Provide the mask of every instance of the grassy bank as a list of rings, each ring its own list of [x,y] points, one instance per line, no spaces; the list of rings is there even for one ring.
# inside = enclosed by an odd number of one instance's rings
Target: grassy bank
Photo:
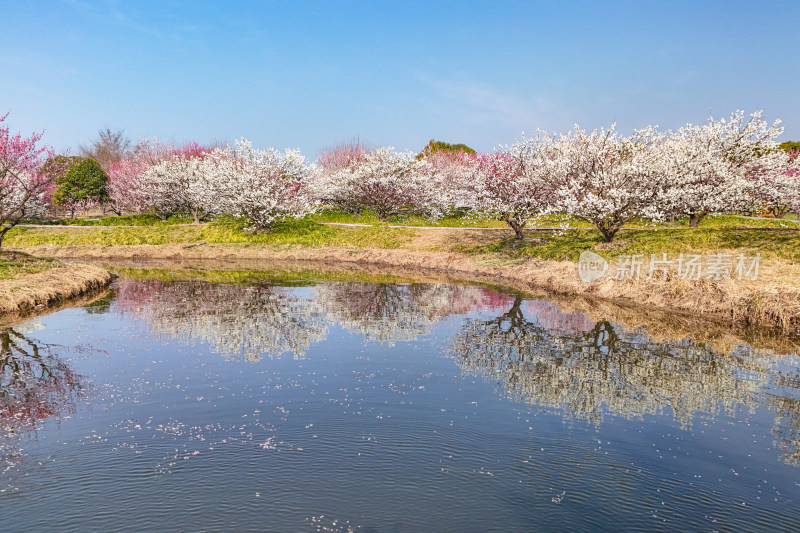
[[[60,261],[49,259],[42,259],[18,252],[2,252],[0,256],[0,315],[5,320],[10,316],[24,315],[62,302],[66,300],[94,292],[107,286],[112,281],[112,274],[105,269],[96,265],[74,264],[65,264]]]
[[[359,226],[330,226],[311,220],[284,222],[269,233],[251,234],[243,231],[243,224],[235,221],[198,225],[161,224],[141,227],[15,228],[6,238],[6,246],[46,257],[192,260],[197,259],[300,261],[335,264],[355,263],[449,273],[483,282],[497,283],[527,291],[548,291],[567,296],[585,296],[686,312],[708,314],[739,322],[782,327],[785,331],[800,329],[800,228],[792,221],[738,217],[708,217],[698,229],[689,228],[681,222],[621,231],[613,243],[604,243],[596,230],[581,228],[558,231],[532,229],[521,242],[511,238],[510,231],[502,228],[484,230],[474,228]],[[584,250],[596,251],[614,266],[625,255],[639,254],[643,259],[664,254],[674,257],[680,254],[741,254],[762,259],[758,279],[703,279],[692,281],[675,277],[618,281],[610,277],[587,284],[579,280],[575,262]],[[358,220],[351,214],[348,223]]]

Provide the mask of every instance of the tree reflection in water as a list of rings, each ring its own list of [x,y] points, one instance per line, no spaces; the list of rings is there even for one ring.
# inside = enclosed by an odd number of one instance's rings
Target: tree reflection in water
[[[477,372],[501,383],[514,400],[560,409],[567,416],[601,423],[605,412],[626,417],[668,414],[688,428],[696,417],[734,416],[741,407],[752,409],[765,405],[775,412],[774,431],[787,460],[800,463],[800,377],[785,360],[740,343],[729,349],[689,339],[656,340],[642,329],[628,330],[613,322],[592,320],[583,311],[563,312],[557,304],[543,300],[529,300],[478,287],[438,284],[378,284],[355,282],[321,283],[302,297],[296,289],[272,286],[225,285],[202,282],[122,281],[116,294],[119,309],[149,323],[153,330],[184,341],[205,340],[222,356],[257,362],[261,356],[277,357],[287,353],[302,359],[310,346],[326,338],[328,321],[363,335],[365,340],[391,344],[412,340],[428,333],[432,325],[446,316],[471,312],[504,312],[489,320],[465,319],[459,333],[452,339],[451,352],[464,371]]]
[[[269,357],[276,357],[290,352],[296,359],[303,358],[309,346],[326,338],[327,324],[321,306],[314,300],[296,297],[291,289],[272,286],[253,286],[214,284],[200,281],[176,282],[164,282],[156,280],[120,282],[116,299],[121,311],[147,321],[155,331],[190,343],[197,339],[208,342],[215,352],[225,357],[257,362],[264,353]]]
[[[21,328],[6,327],[0,329],[0,451],[3,472],[16,465],[19,454],[17,439],[36,431],[40,424],[46,420],[75,412],[77,401],[83,393],[82,378],[73,371],[71,367],[54,353],[55,346],[39,343]]]
[[[429,332],[431,325],[445,316],[481,309],[495,309],[511,300],[508,296],[484,288],[438,284],[380,284],[349,282],[319,284],[314,287],[314,297],[299,297],[294,289],[281,287],[214,284],[200,281],[176,282],[147,281],[121,281],[116,298],[121,311],[145,320],[157,331],[188,342],[199,339],[209,342],[217,354],[257,362],[263,353],[272,358],[289,352],[296,358],[303,358],[309,346],[326,338],[328,321],[338,322],[344,328],[364,335],[366,341],[394,342],[412,340]]]
[[[657,341],[642,331],[628,331],[616,324],[592,321],[582,312],[562,313],[556,304],[541,300],[525,301],[518,297],[506,312],[490,320],[467,320],[451,344],[451,353],[465,372],[477,372],[500,383],[513,399],[560,410],[568,417],[584,419],[600,424],[604,411],[625,417],[670,413],[685,427],[690,426],[695,416],[733,415],[742,406],[752,409],[765,403],[776,410],[775,433],[787,461],[797,462],[800,457],[800,402],[795,398],[800,389],[797,375],[789,375],[774,358],[741,344],[727,354],[690,339]],[[768,382],[772,391],[764,395]]]
[[[364,335],[365,342],[374,341],[390,344],[400,341],[410,341],[430,332],[431,326],[446,316],[480,310],[493,309],[506,305],[512,298],[507,295],[479,287],[441,284],[380,284],[352,282],[323,284],[317,287],[317,295],[331,318],[345,329]]]

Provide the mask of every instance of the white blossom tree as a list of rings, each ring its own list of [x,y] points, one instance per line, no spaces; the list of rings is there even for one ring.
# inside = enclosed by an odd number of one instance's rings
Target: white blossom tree
[[[214,203],[214,194],[210,182],[214,178],[201,170],[202,161],[210,150],[193,142],[179,148],[172,148],[169,155],[154,165],[150,166],[145,173],[145,180],[152,182],[151,186],[161,194],[162,201],[154,203],[153,207],[163,219],[169,212],[184,210],[188,211],[191,215],[195,224],[199,223],[202,214],[209,211],[209,206]]]
[[[431,182],[431,175],[428,162],[416,160],[415,154],[408,152],[396,153],[392,147],[381,147],[351,159],[347,164],[330,168],[323,168],[313,185],[314,196],[321,202],[328,205],[340,206],[352,211],[358,211],[365,208],[370,209],[382,220],[409,208],[435,214],[440,203],[434,199],[435,187]]]
[[[697,227],[702,219],[710,213],[724,213],[739,212],[748,206],[748,184],[745,174],[746,163],[777,147],[775,140],[782,132],[779,120],[770,125],[761,117],[762,111],[753,112],[746,121],[743,111],[736,111],[727,119],[714,120],[711,116],[704,125],[687,125],[671,135],[659,150],[664,170],[670,177],[670,183],[663,189],[659,203],[672,213],[689,217],[691,227]]]
[[[553,143],[548,161],[550,175],[558,183],[554,199],[558,210],[594,225],[599,229],[606,241],[610,242],[626,222],[638,217],[661,219],[666,215],[658,201],[666,180],[655,146],[663,141],[663,136],[653,126],[637,131],[631,137],[625,138],[618,135],[613,129],[587,132],[576,127],[571,135],[563,136]]]
[[[218,148],[206,155],[201,162],[201,170],[213,201],[208,204],[213,211],[247,218],[250,222],[249,230],[262,231],[270,228],[276,219],[283,217],[303,217],[315,210],[316,206],[308,190],[309,183],[316,171],[313,166],[309,166],[300,150],[287,150],[282,153],[274,149],[256,150],[248,140],[242,139],[236,142],[236,148]]]

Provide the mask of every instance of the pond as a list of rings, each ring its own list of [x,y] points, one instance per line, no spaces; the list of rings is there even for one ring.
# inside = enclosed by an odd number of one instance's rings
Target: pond
[[[634,327],[550,301],[474,286],[449,284],[257,279],[242,283],[128,278],[117,281],[107,297],[1,329],[0,462],[0,530],[19,531],[660,531],[797,531],[800,527],[800,362],[791,340],[765,335],[748,345],[727,326],[723,334],[687,336],[653,325]]]

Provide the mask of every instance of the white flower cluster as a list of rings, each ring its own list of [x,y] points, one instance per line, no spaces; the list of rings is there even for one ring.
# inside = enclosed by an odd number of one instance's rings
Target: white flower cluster
[[[176,211],[189,211],[196,222],[205,214],[223,214],[248,218],[252,230],[262,230],[269,227],[276,218],[287,216],[301,217],[313,211],[315,205],[308,193],[308,182],[315,170],[298,150],[287,150],[282,153],[275,150],[255,150],[249,140],[240,139],[234,148],[226,147],[211,150],[196,146],[181,149],[167,148],[158,143],[149,143],[137,153],[137,165],[126,161],[109,169],[111,196],[118,207],[151,212],[163,218]]]
[[[381,147],[374,150],[362,152],[347,164],[323,170],[319,173],[312,186],[313,195],[320,201],[329,205],[334,205],[356,212],[366,208],[371,209],[382,220],[407,208],[415,209],[430,214],[436,214],[436,194],[440,192],[430,180],[433,175],[431,166],[428,162],[417,160],[414,153],[408,152],[396,153],[393,147]]]
[[[248,218],[254,230],[266,229],[279,217],[302,217],[323,204],[355,212],[370,208],[382,221],[398,213],[416,213],[437,217],[459,207],[506,222],[520,239],[527,224],[535,217],[557,212],[594,224],[609,242],[624,224],[636,218],[659,220],[676,216],[688,216],[693,227],[707,214],[768,210],[777,217],[800,209],[800,156],[779,151],[775,140],[782,132],[778,120],[770,126],[758,111],[747,117],[739,110],[727,118],[666,132],[651,126],[622,137],[614,128],[588,131],[576,127],[570,134],[557,136],[540,133],[488,154],[436,153],[423,156],[386,147],[369,149],[357,144],[340,147],[320,157],[320,165],[308,163],[298,150],[257,150],[244,138],[233,147],[209,149],[194,145],[175,150],[153,142],[140,150],[138,164],[127,163],[109,169],[111,195],[118,207],[150,211],[163,217],[174,211],[189,211],[197,222],[202,215],[225,214]]]

